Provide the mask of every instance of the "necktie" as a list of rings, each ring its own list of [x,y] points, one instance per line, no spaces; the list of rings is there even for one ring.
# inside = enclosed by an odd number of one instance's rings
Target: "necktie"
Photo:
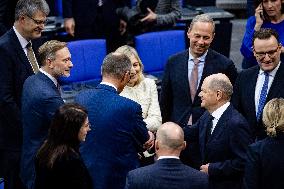
[[[212,122],[214,118],[210,113],[209,118],[209,120],[207,125],[206,128],[206,143],[211,135],[211,131],[213,126],[213,122]]]
[[[266,98],[268,90],[269,76],[270,75],[266,72],[264,72],[265,78],[265,80],[262,87],[259,100],[258,106],[258,110],[256,116],[257,117],[257,121],[259,121],[261,117],[262,112],[266,101]]]
[[[39,70],[39,68],[35,57],[34,54],[31,43],[29,42],[26,47],[27,49],[27,56],[34,72],[35,73],[37,73]]]
[[[194,61],[194,65],[192,70],[190,78],[189,83],[191,98],[192,102],[193,102],[197,91],[198,79],[198,66],[199,60],[197,59],[192,60]]]
[[[191,70],[191,75],[189,81],[189,85],[191,97],[192,102],[193,102],[197,91],[198,79],[198,66],[199,60],[197,59],[192,60],[194,61],[194,65],[192,71]],[[191,114],[188,121],[188,125],[192,125],[192,114]]]

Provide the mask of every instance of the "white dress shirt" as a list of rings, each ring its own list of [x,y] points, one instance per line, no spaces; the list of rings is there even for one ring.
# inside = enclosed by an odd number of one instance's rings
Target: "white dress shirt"
[[[212,115],[214,118],[212,121],[213,122],[211,130],[211,134],[212,134],[219,120],[222,115],[226,110],[229,106],[230,104],[230,102],[228,102],[226,103],[213,112]]]

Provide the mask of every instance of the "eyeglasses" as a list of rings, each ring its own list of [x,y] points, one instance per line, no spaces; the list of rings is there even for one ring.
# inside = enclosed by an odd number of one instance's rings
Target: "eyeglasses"
[[[278,51],[280,46],[279,46],[274,50],[273,50],[266,52],[257,52],[254,50],[255,53],[258,58],[264,58],[266,55],[266,53],[269,57],[270,58],[274,56],[275,56],[276,52]]]
[[[48,21],[47,19],[45,20],[37,20],[27,15],[27,17],[31,19],[32,21],[33,19],[33,22],[37,25],[46,25]]]

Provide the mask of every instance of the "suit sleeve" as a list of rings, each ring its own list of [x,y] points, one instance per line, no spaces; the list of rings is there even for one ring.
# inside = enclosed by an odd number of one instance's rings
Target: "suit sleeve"
[[[148,84],[148,85],[150,88],[151,101],[150,104],[147,114],[147,116],[144,120],[147,125],[147,128],[151,131],[155,132],[161,124],[162,121],[160,107],[158,101],[157,87],[154,81],[152,79]]]
[[[230,80],[232,85],[234,85],[235,82],[238,75],[238,73],[233,61],[231,60],[229,60],[229,65],[227,69],[226,70],[226,74]]]
[[[135,144],[136,142],[136,147],[138,151],[142,151],[144,150],[143,147],[144,143],[149,139],[149,136],[148,131],[146,127],[146,123],[143,120],[142,114],[142,110],[140,106],[140,105],[137,104],[137,106],[135,106],[135,112],[133,115],[133,119],[132,121],[134,125],[133,130],[133,137]]]
[[[242,76],[241,72],[238,76],[234,85],[234,87],[232,99],[233,106],[234,106],[236,110],[237,110],[241,113],[242,112],[241,109],[241,87],[240,89],[241,83],[241,74]]]
[[[261,171],[260,166],[260,158],[255,145],[250,145],[248,148],[247,154],[245,171],[243,183],[243,188],[246,189],[256,189],[261,188],[259,185]]]
[[[60,106],[64,104],[64,103],[63,99],[59,96],[53,96],[55,97],[51,97],[47,99],[46,99],[43,105],[44,108],[45,106],[45,113],[46,111],[45,115],[48,121],[51,121],[56,111]]]
[[[0,106],[3,118],[7,120],[7,124],[9,124],[13,127],[17,127],[21,125],[21,113],[20,106],[19,108],[14,97],[14,89],[15,85],[13,80],[13,65],[9,58],[6,54],[5,55],[6,51],[2,49],[0,49],[0,68],[1,72],[0,77]],[[18,86],[21,87],[23,86]]]
[[[228,123],[229,129],[229,145],[231,152],[231,159],[229,159],[219,162],[210,163],[209,166],[209,176],[214,177],[221,177],[225,178],[226,177],[230,177],[239,176],[243,174],[245,162],[246,155],[246,151],[248,146],[252,141],[248,123],[244,120],[240,120],[235,119],[230,123]]]
[[[171,59],[169,59],[166,65],[162,82],[161,91],[160,105],[162,118],[162,123],[164,123],[171,120],[170,119],[172,110],[173,103],[172,98],[173,97],[172,92],[171,82],[170,73],[171,68],[170,67],[171,63]]]
[[[180,1],[178,0],[165,0],[165,2],[170,3],[170,8],[169,13],[165,14],[157,14],[157,25],[160,26],[169,25],[173,25],[176,21],[181,15],[181,8]],[[164,2],[163,0],[162,2]]]
[[[72,8],[73,10],[72,6],[73,8],[73,0],[62,0],[63,14],[63,18],[71,18],[73,17],[73,13]]]

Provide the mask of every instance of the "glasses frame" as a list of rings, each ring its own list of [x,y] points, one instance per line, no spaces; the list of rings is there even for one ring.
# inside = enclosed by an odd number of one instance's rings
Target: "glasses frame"
[[[25,15],[32,20],[36,25],[46,25],[48,21],[48,19],[44,20],[45,21],[41,20],[37,20],[31,17],[31,16]]]
[[[267,54],[269,58],[270,58],[274,57],[276,53],[281,47],[281,45],[278,45],[276,49],[274,50],[273,50],[266,52],[256,52],[254,48],[253,50],[254,52],[258,58],[262,59],[266,57]]]

